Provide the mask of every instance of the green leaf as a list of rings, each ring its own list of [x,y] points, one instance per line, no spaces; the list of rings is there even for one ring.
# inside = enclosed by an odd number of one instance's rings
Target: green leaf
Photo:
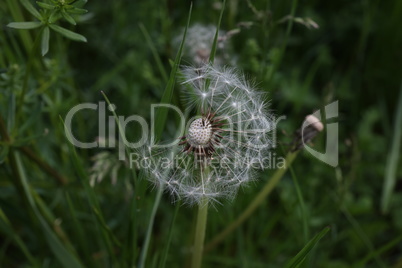
[[[87,42],[87,39],[83,36],[79,34],[73,32],[64,28],[54,24],[50,24],[49,27],[55,31],[72,40],[76,41]]]
[[[73,14],[77,14],[82,15],[80,14],[85,14],[89,11],[88,10],[79,8],[72,8],[74,9],[70,9],[66,12]]]
[[[306,244],[302,250],[293,258],[292,258],[286,266],[286,268],[296,268],[300,266],[304,260],[305,258],[312,249],[319,241],[330,229],[329,227],[326,227],[318,234]]]
[[[60,18],[61,18],[60,10],[56,9],[51,13],[51,15],[49,17],[48,21],[50,22],[48,23],[52,23],[51,24],[55,22]]]
[[[49,27],[46,26],[43,31],[42,35],[41,50],[42,56],[45,56],[47,53],[49,49],[49,42],[50,32]]]
[[[36,1],[37,4],[41,7],[45,9],[51,10],[55,8],[55,7],[56,6],[52,5],[42,2]]]
[[[76,1],[72,4],[75,6],[81,6],[81,7],[87,3],[87,0],[80,0]]]
[[[12,22],[7,25],[7,27],[8,27],[16,29],[32,29],[40,27],[43,24],[40,22]]]
[[[34,6],[27,0],[20,0],[21,4],[35,17],[40,20],[42,20],[42,17],[38,10],[34,8]]]
[[[64,19],[66,19],[70,24],[75,25],[76,25],[76,22],[75,21],[67,12],[63,11],[61,13]]]

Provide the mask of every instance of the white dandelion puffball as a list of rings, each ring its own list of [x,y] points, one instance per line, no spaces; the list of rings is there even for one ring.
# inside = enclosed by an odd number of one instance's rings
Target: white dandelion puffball
[[[190,204],[200,203],[203,198],[207,198],[212,201],[217,201],[221,198],[233,198],[236,194],[239,187],[256,178],[256,170],[264,168],[264,163],[269,161],[271,144],[270,133],[274,126],[273,120],[267,109],[267,104],[262,93],[256,91],[250,84],[246,82],[244,76],[235,70],[228,68],[220,70],[208,65],[198,68],[188,67],[182,70],[184,77],[184,99],[189,109],[198,111],[198,114],[188,121],[185,135],[180,138],[180,151],[168,161],[159,161],[161,157],[165,157],[168,155],[149,146],[141,154],[145,158],[152,159],[146,170],[147,176],[159,187],[163,187],[172,194]]]
[[[183,52],[185,56],[191,58],[193,62],[199,65],[203,64],[208,62],[210,56],[211,50],[215,35],[217,29],[216,26],[210,25],[207,26],[199,24],[195,24],[187,29],[187,33],[186,38],[184,45],[184,52]],[[218,36],[217,47],[217,54],[215,59],[217,64],[227,61],[226,56],[226,51],[228,47],[228,42],[225,31],[219,30]],[[183,34],[184,30],[173,40],[174,46],[178,48],[182,39]]]

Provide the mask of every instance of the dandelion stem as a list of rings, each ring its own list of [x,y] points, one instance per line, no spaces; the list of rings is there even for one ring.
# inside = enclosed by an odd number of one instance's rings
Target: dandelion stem
[[[225,229],[220,233],[210,242],[205,246],[205,251],[208,251],[215,247],[218,244],[223,241],[225,237],[235,230],[238,227],[246,220],[250,217],[250,216],[265,199],[276,186],[280,181],[283,176],[295,158],[298,152],[289,152],[286,157],[285,163],[287,164],[284,167],[277,170],[276,171],[271,178],[265,185],[259,193],[253,200],[242,214],[233,222]]]
[[[202,256],[203,252],[205,235],[207,219],[208,209],[208,198],[204,197],[199,205],[198,210],[196,226],[195,233],[195,237],[193,251],[192,265],[190,266],[193,268],[197,268],[201,267],[202,261]]]

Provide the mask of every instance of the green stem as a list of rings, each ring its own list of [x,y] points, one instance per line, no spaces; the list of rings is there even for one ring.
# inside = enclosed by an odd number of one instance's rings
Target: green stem
[[[158,190],[152,210],[149,223],[148,226],[145,239],[140,258],[138,266],[140,268],[145,267],[145,263],[146,257],[148,250],[151,236],[155,217],[157,209],[160,203],[161,198],[163,193],[163,187],[159,187]]]
[[[19,112],[22,110],[24,98],[25,95],[28,87],[28,85],[30,74],[32,70],[32,66],[35,58],[35,52],[38,47],[39,44],[41,39],[41,35],[44,28],[42,27],[39,32],[35,39],[31,50],[29,54],[26,66],[25,74],[24,76],[22,90],[18,102],[16,114],[18,115],[23,114]]]
[[[300,208],[302,217],[303,225],[303,235],[304,243],[306,244],[308,243],[308,239],[310,236],[308,226],[308,214],[305,204],[301,189],[300,188],[297,177],[292,167],[290,167],[290,171],[292,176],[293,182],[294,183],[297,195],[298,198],[300,203]]]
[[[285,161],[286,165],[275,172],[271,179],[267,182],[263,188],[246,209],[241,215],[224,230],[220,233],[210,242],[205,246],[205,251],[208,251],[215,247],[218,244],[223,241],[226,236],[232,232],[246,220],[250,217],[250,216],[256,209],[266,198],[279,182],[295,158],[298,152],[289,152],[286,157]]]
[[[195,236],[193,252],[192,264],[191,267],[194,268],[200,268],[202,263],[202,259],[204,244],[205,235],[207,219],[208,209],[208,200],[205,196],[199,205],[198,210],[197,220],[195,232]]]
[[[172,219],[172,221],[170,225],[168,237],[166,243],[166,245],[162,254],[160,265],[160,268],[165,268],[167,257],[169,251],[174,228],[176,219],[181,203],[179,200],[175,205],[176,206],[175,209]]]

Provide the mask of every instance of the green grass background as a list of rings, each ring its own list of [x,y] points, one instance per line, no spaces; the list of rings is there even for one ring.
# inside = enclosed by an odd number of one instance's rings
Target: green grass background
[[[281,145],[272,152],[280,156],[306,115],[322,108],[333,101],[339,100],[339,166],[334,168],[319,161],[306,152],[299,153],[292,166],[274,190],[252,216],[221,243],[204,255],[203,267],[282,267],[300,251],[313,236],[329,225],[330,230],[309,254],[301,267],[402,267],[402,192],[400,146],[402,123],[402,31],[402,1],[231,1],[227,0],[220,29],[232,30],[241,22],[252,22],[251,27],[230,38],[232,56],[237,59],[236,66],[257,82],[260,89],[267,92],[273,113],[288,117],[278,125],[278,140]],[[86,36],[88,43],[77,43],[51,32],[49,53],[42,58],[39,47],[33,49],[34,40],[40,35],[39,30],[17,30],[6,27],[9,22],[36,20],[17,0],[0,1],[0,113],[1,117],[0,170],[0,267],[7,267],[111,267],[132,267],[137,265],[157,192],[146,180],[137,178],[138,174],[116,160],[117,149],[74,150],[67,141],[61,120],[73,106],[85,102],[97,103],[104,100],[101,91],[117,106],[116,114],[126,116],[137,114],[150,119],[150,105],[160,102],[167,84],[166,75],[170,73],[177,50],[172,41],[186,27],[190,5],[188,1],[89,1],[84,7],[90,12],[77,18],[77,27],[60,20],[59,25]],[[176,202],[165,193],[157,209],[145,267],[187,267],[189,263],[196,209]],[[234,202],[224,202],[209,210],[206,241],[210,241],[243,211],[275,171],[267,170],[260,174],[259,180],[239,192]],[[194,1],[190,24],[217,25],[222,2],[217,1]],[[95,154],[108,151],[108,162],[113,166],[120,164],[114,184],[108,171],[102,181],[91,187],[89,182]],[[74,134],[82,140],[93,141],[98,135],[97,113],[90,111],[74,118]],[[278,23],[282,18],[293,13],[295,17],[310,18],[319,25],[319,29],[309,29],[298,23]],[[174,138],[178,118],[169,116],[163,130],[164,137]],[[180,87],[177,83],[170,102],[184,109],[180,94]],[[135,124],[127,128],[128,140],[135,140],[141,133]],[[324,151],[325,135],[321,134],[315,142],[315,148]],[[193,59],[183,57],[182,64],[191,64]],[[163,71],[158,67],[153,49],[161,62]],[[147,42],[142,28],[150,37],[151,43]],[[301,192],[303,204],[297,194],[297,189]]]

